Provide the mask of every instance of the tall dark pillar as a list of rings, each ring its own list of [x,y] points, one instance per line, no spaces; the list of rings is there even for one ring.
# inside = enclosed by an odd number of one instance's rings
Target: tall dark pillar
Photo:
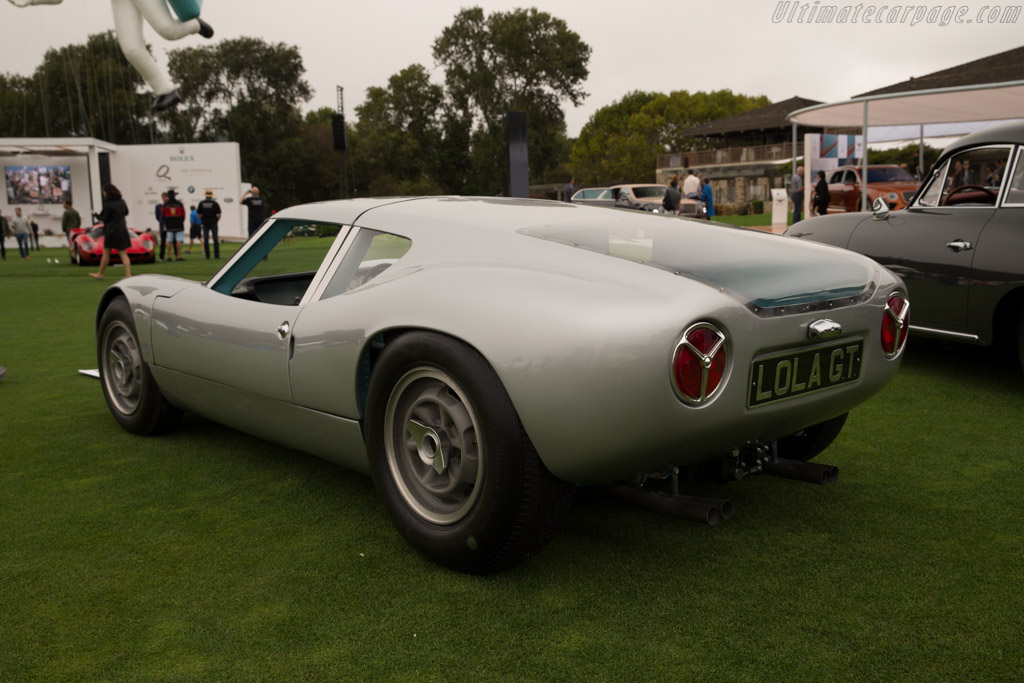
[[[526,112],[509,111],[506,118],[506,131],[509,165],[509,196],[525,198],[529,196],[529,178],[526,116]]]

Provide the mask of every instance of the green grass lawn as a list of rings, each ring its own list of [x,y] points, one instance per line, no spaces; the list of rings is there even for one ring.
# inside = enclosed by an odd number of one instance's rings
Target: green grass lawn
[[[737,514],[714,528],[662,517],[614,503],[581,496],[548,550],[512,571],[484,578],[459,575],[427,563],[404,543],[377,502],[370,479],[196,418],[186,418],[178,432],[158,438],[133,437],[120,429],[107,411],[98,381],[76,373],[96,366],[93,330],[95,307],[104,286],[66,262],[66,251],[53,249],[0,262],[0,363],[9,369],[0,398],[0,681],[296,679],[395,680],[1020,681],[1024,674],[1024,378],[1012,362],[992,352],[911,340],[901,372],[884,391],[852,413],[845,430],[820,460],[840,466],[840,482],[826,488],[768,477],[695,489],[701,495],[730,497]],[[193,256],[190,261],[137,267],[136,273],[169,273],[205,281],[217,264]],[[297,238],[288,246],[297,253],[317,247],[315,238]]]

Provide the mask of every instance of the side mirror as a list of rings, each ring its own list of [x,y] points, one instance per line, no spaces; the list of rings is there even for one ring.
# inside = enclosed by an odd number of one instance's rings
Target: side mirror
[[[877,197],[872,204],[873,218],[875,220],[884,220],[888,218],[890,209],[889,206],[884,197]]]

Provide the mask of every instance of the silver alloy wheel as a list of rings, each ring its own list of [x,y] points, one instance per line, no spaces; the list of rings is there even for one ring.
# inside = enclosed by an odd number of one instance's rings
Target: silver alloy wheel
[[[384,417],[384,445],[390,474],[405,503],[422,519],[435,524],[444,525],[456,523],[467,515],[480,494],[484,471],[482,433],[478,417],[464,391],[451,376],[434,367],[421,367],[409,371],[396,383],[389,396]]]
[[[115,407],[123,415],[133,415],[138,408],[142,397],[142,359],[138,344],[133,331],[121,321],[116,321],[105,329],[102,341],[102,377],[107,394]]]

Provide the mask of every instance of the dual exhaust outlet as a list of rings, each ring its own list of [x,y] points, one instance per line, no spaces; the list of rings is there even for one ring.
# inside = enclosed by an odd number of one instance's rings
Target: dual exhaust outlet
[[[733,506],[730,500],[681,495],[678,490],[678,469],[673,467],[671,492],[640,489],[626,484],[617,484],[601,488],[609,495],[621,501],[661,515],[704,523],[714,527],[719,521],[729,519],[733,513]],[[766,474],[821,485],[833,483],[838,480],[838,468],[830,465],[778,458],[762,464],[761,471]]]

